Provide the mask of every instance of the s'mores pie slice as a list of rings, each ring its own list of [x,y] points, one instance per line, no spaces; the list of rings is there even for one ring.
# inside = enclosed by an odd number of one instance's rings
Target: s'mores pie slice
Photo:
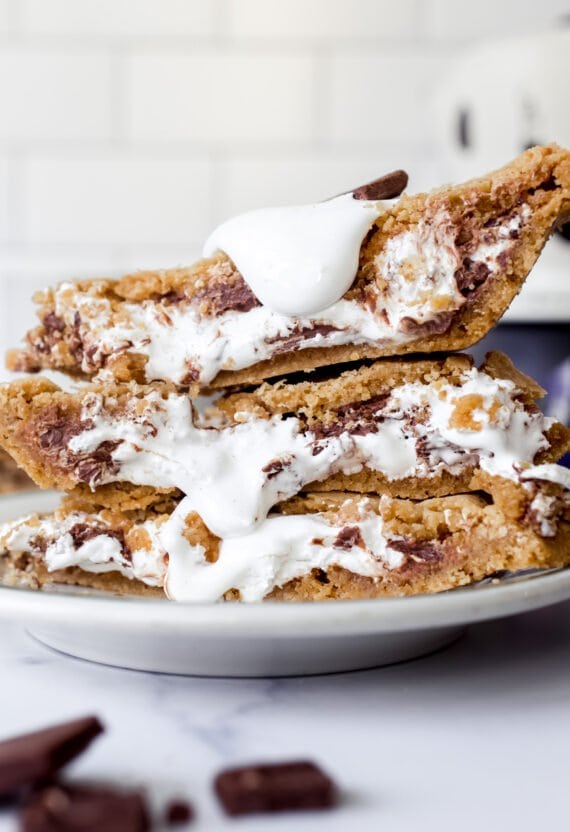
[[[465,354],[426,360],[390,359],[315,381],[265,383],[253,391],[224,394],[201,414],[187,394],[167,385],[97,385],[69,394],[47,380],[29,378],[0,388],[0,442],[39,485],[67,491],[116,484],[148,488],[173,497],[184,495],[186,504],[199,514],[211,532],[222,538],[240,536],[264,520],[271,508],[303,491],[338,490],[420,499],[478,490],[486,492],[508,517],[542,527],[546,534],[561,510],[561,494],[569,472],[554,464],[570,445],[570,431],[554,419],[545,417],[534,402],[544,393],[536,383],[516,370],[505,355],[492,352],[479,370]],[[547,501],[533,501],[536,481],[549,480]]]
[[[478,495],[460,495],[416,501],[341,493],[307,494],[284,504],[263,523],[240,538],[220,539],[211,533],[197,513],[185,511],[183,501],[176,506],[165,499],[138,509],[117,509],[111,491],[106,496],[66,497],[60,509],[51,515],[33,516],[0,526],[0,574],[4,583],[37,587],[56,583],[75,584],[124,594],[163,595],[175,601],[262,600],[313,600],[370,598],[439,592],[512,571],[562,567],[570,562],[570,525],[567,514],[558,518],[553,536],[543,538],[530,526],[508,519],[499,508]]]
[[[408,179],[401,171],[331,200],[312,205],[251,212],[221,225],[206,242],[205,258],[192,267],[128,275],[117,281],[101,279],[62,284],[37,295],[40,325],[27,335],[25,346],[8,358],[11,369],[33,371],[48,367],[103,381],[169,382],[192,389],[254,383],[292,372],[361,359],[418,352],[455,351],[471,345],[490,331],[518,292],[554,227],[570,215],[570,152],[553,145],[532,148],[500,170],[464,184],[414,196],[400,195]]]

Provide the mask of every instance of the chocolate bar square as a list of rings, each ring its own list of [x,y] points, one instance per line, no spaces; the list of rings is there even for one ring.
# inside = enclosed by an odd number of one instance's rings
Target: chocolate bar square
[[[87,717],[16,737],[0,742],[0,799],[6,799],[16,796],[22,789],[48,781],[66,764],[84,751],[94,738],[104,730],[101,722],[95,717]]]
[[[275,812],[295,810],[322,809],[332,807],[335,801],[335,787],[333,782],[321,769],[311,762],[300,761],[291,763],[271,764],[236,768],[223,771],[216,777],[214,784],[215,791],[227,814],[236,815],[264,812]]]
[[[33,796],[23,810],[21,816],[21,832],[145,832],[150,828],[148,812],[144,796],[136,791],[118,791],[104,787],[55,785],[45,789]]]

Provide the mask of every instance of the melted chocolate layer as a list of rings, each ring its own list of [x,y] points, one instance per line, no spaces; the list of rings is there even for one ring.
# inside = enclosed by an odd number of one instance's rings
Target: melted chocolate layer
[[[432,542],[424,541],[404,540],[390,540],[389,544],[391,548],[404,554],[407,558],[417,562],[429,563],[436,562],[442,559],[443,555],[441,547]]]
[[[219,316],[229,311],[247,312],[261,304],[240,274],[236,279],[226,282],[217,282],[209,285],[194,296],[194,302],[206,302],[208,307],[208,313],[215,317]]]

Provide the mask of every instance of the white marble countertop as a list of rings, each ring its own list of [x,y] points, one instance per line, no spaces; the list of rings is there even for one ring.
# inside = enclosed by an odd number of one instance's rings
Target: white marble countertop
[[[472,627],[461,640],[439,654],[389,668],[322,677],[268,680],[215,680],[154,675],[94,665],[62,656],[34,642],[17,626],[0,624],[1,699],[0,732],[1,737],[74,716],[97,713],[109,729],[69,771],[70,776],[146,785],[159,805],[174,793],[191,799],[199,816],[190,829],[203,830],[359,830],[387,830],[391,832],[558,829],[566,826],[570,747],[570,602],[538,612]],[[210,790],[213,774],[230,764],[309,757],[321,763],[345,790],[341,807],[332,812],[229,820],[223,817]],[[0,832],[17,829],[13,815],[0,812]]]

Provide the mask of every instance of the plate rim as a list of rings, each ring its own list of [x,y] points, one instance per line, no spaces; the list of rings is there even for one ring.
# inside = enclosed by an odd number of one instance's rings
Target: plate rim
[[[329,602],[270,602],[248,603],[228,602],[188,603],[137,597],[96,596],[80,593],[35,590],[17,587],[0,587],[0,620],[20,621],[27,625],[74,622],[80,625],[95,625],[103,630],[116,631],[118,626],[129,631],[145,629],[216,636],[224,635],[229,639],[245,636],[282,637],[333,636],[395,632],[464,625],[529,611],[570,599],[570,568],[514,582],[475,588],[467,588],[429,595],[359,600],[341,600]]]

